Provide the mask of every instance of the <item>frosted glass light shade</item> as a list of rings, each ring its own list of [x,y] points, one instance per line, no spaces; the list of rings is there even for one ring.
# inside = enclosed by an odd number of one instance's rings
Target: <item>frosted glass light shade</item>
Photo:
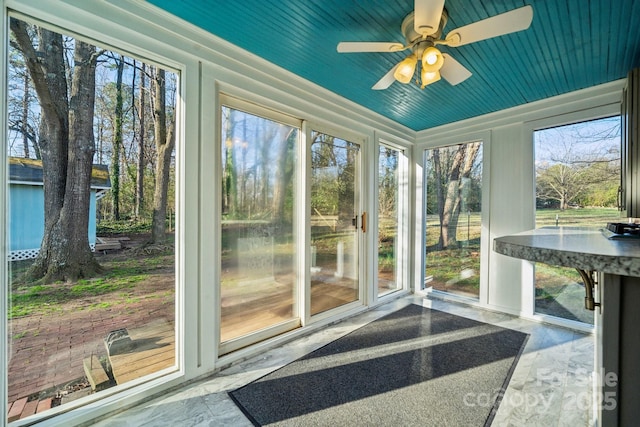
[[[439,71],[444,63],[444,58],[441,52],[435,47],[432,46],[425,49],[422,56],[422,69],[428,72],[434,72]]]
[[[421,73],[421,86],[422,90],[425,86],[438,81],[442,78],[439,71],[430,72],[423,69]]]
[[[394,73],[394,78],[401,83],[406,84],[410,82],[415,71],[417,63],[417,58],[414,53],[400,62]]]

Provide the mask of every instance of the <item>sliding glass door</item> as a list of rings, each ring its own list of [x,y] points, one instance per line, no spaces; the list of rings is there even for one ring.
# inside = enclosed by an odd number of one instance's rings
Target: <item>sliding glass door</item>
[[[401,250],[405,241],[405,235],[402,231],[405,224],[402,214],[406,203],[406,159],[402,150],[386,145],[380,144],[378,154],[378,258],[378,284],[377,291],[379,297],[402,288],[402,269],[401,264],[404,260]]]
[[[360,260],[362,237],[367,225],[361,207],[360,191],[361,183],[361,144],[318,131],[310,131],[308,150],[310,162],[304,174],[310,181],[301,187],[295,178],[303,175],[299,154],[305,150],[301,146],[302,121],[279,112],[221,93],[220,186],[221,193],[220,216],[221,257],[220,262],[220,354],[226,354],[299,327],[302,323],[302,316],[309,317],[361,300]],[[301,216],[301,196],[308,190],[310,211]],[[298,235],[307,226],[310,234]],[[301,274],[301,268],[307,268],[306,274]]]
[[[360,287],[359,274],[360,232],[366,225],[366,219],[360,215],[360,148],[358,144],[319,132],[313,131],[311,149],[311,210],[310,214],[311,234],[311,254],[310,273],[311,279],[310,314],[314,315],[358,300]]]
[[[221,119],[222,202],[221,207],[221,325],[220,329],[221,353],[226,353],[291,329],[300,325],[297,306],[296,251],[294,227],[296,152],[299,143],[300,125],[294,119],[224,95]]]

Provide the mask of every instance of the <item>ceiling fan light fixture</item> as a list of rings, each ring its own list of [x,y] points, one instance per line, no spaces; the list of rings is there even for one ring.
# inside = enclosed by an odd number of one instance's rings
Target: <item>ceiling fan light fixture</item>
[[[412,54],[400,62],[397,67],[394,73],[394,78],[401,83],[406,84],[410,82],[414,74],[417,63],[417,58],[415,54]]]
[[[417,85],[423,88],[443,78],[454,87],[471,77],[472,73],[449,54],[440,52],[435,46],[456,47],[524,30],[530,27],[533,19],[533,8],[529,5],[473,22],[450,31],[446,37],[442,38],[443,32],[449,18],[449,13],[444,6],[445,0],[414,0],[414,10],[405,16],[401,25],[401,31],[406,43],[388,42],[340,42],[337,46],[338,53],[365,52],[392,52],[406,50],[411,50],[411,55],[398,63],[385,74],[371,89],[378,90],[387,89],[396,81],[407,84],[414,80]]]
[[[422,57],[422,70],[426,70],[428,72],[435,72],[440,70],[444,63],[444,58],[441,52],[437,48],[430,46],[424,50]]]
[[[441,78],[440,72],[438,71],[432,71],[434,72],[427,71],[423,69],[421,73],[421,89],[424,89],[424,87],[432,83],[439,81]]]

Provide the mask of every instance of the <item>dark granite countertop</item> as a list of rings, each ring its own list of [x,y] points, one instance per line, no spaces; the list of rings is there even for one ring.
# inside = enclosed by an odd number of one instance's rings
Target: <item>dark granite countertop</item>
[[[640,277],[640,237],[609,238],[610,232],[596,228],[576,227],[545,227],[494,239],[494,251],[507,256],[554,265],[590,270],[613,274]]]

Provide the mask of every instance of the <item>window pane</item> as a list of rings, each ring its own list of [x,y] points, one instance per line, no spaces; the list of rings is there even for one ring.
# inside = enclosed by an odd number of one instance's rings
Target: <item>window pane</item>
[[[296,292],[294,220],[294,181],[296,162],[295,156],[299,137],[299,129],[228,107],[222,107],[222,263],[221,267],[222,309],[221,342],[225,342],[284,322],[298,316],[295,301]]]
[[[620,117],[608,118],[545,129],[534,132],[536,176],[536,226],[576,226],[603,227],[609,222],[621,222],[620,214],[617,208],[617,193],[620,182]],[[577,271],[570,268],[552,266],[536,263],[535,312],[593,324],[593,312],[584,309],[584,285]]]
[[[24,416],[37,405],[61,406],[73,400],[175,366],[175,162],[174,158],[177,74],[18,20],[12,20],[12,42],[9,48],[8,90],[8,211],[5,216],[8,230],[9,268],[8,403],[28,401]],[[39,64],[44,74],[28,67],[29,63]]]
[[[311,235],[312,245],[311,274],[311,311],[312,315],[358,300],[359,296],[359,244],[358,240],[359,208],[359,145],[322,133],[314,131],[312,135],[311,156]]]
[[[479,291],[482,179],[482,142],[475,142],[425,151],[426,233],[425,287],[478,299]]]
[[[398,278],[398,240],[400,235],[399,230],[399,186],[400,160],[401,152],[392,148],[380,145],[379,152],[378,193],[379,202],[378,215],[379,228],[378,233],[378,294],[383,295],[389,292],[399,289],[400,285]]]

